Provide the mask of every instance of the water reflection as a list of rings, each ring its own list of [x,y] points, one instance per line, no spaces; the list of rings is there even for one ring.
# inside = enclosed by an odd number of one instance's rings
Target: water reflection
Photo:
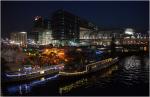
[[[141,91],[139,92],[135,92],[135,94],[140,93],[142,90],[147,91],[147,88],[144,87],[148,87],[149,81],[149,59],[147,56],[143,57],[135,56],[131,56],[120,59],[119,63],[115,64],[110,67],[95,73],[80,77],[70,78],[71,77],[66,78],[62,78],[58,75],[56,75],[48,77],[43,77],[34,81],[16,85],[10,85],[7,87],[5,87],[7,92],[6,96],[7,95],[35,95],[33,96],[40,94],[44,96],[45,95],[88,95],[88,92],[85,91],[88,90],[97,93],[97,95],[107,95],[112,93],[112,95],[117,95],[122,88],[122,92],[119,93],[125,93],[123,94],[129,95],[131,95],[127,93],[133,93],[135,89],[135,91]],[[143,94],[144,95],[148,95],[144,93],[149,93],[147,92],[143,92]],[[133,90],[132,87],[135,87]],[[104,91],[102,92],[99,91]]]
[[[31,92],[31,88],[33,88],[29,85],[27,84],[24,84],[20,85],[12,86],[8,87],[8,91],[10,95],[14,94],[12,95],[17,94],[23,95],[22,94],[30,93]]]
[[[60,95],[64,95],[62,94],[67,93],[74,89],[80,88],[83,87],[87,88],[88,87],[94,85],[97,81],[98,80],[106,77],[110,77],[114,71],[118,69],[118,65],[115,65],[111,66],[112,67],[106,69],[102,72],[97,73],[99,74],[89,76],[76,81],[69,84],[67,82],[67,85],[64,85],[59,87],[59,91]],[[99,84],[100,86],[100,83]]]
[[[138,69],[139,67],[140,69],[140,66],[141,62],[138,57],[134,56],[130,56],[132,57],[128,57],[125,59],[123,65],[124,63],[124,69],[126,72]]]
[[[120,62],[121,67],[122,65],[121,70],[121,72],[119,72],[117,78],[124,87],[127,87],[140,83],[140,80],[145,78],[145,75],[148,74],[148,71],[144,72],[147,74],[145,74],[142,72],[146,70],[142,68],[146,66],[145,65],[146,60],[143,64],[142,61],[140,58],[141,57],[135,56],[129,56],[131,57],[126,57],[125,59]]]
[[[19,94],[20,95],[30,93],[34,85],[35,86],[41,84],[46,84],[46,82],[47,82],[58,77],[59,75],[58,74],[53,76],[48,77],[44,78],[46,77],[43,77],[38,80],[36,80],[26,83],[27,84],[23,84],[8,86],[7,89],[9,94]]]
[[[82,86],[86,86],[88,83],[88,79],[86,78],[84,78],[82,79],[70,84],[63,87],[61,87],[59,88],[59,92],[62,96],[63,93],[66,93],[72,90],[73,89],[78,88]]]

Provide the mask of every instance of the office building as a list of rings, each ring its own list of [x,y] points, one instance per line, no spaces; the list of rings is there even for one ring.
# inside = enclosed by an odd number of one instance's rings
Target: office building
[[[59,10],[58,10],[53,13],[51,18],[52,22],[51,21],[52,27],[52,35],[54,39],[54,40],[58,40],[61,44],[67,43],[68,44],[71,42],[80,42],[78,41],[84,37],[82,36],[84,33],[91,32],[98,30],[98,27],[96,26],[92,23],[86,20],[81,18],[81,17],[75,15],[62,9],[61,9]]]
[[[59,10],[58,10],[53,13],[51,18],[52,20],[52,30],[53,34],[52,34],[54,39],[59,40],[71,40],[78,39],[79,35],[79,18],[76,16],[68,12],[63,10],[63,9]]]
[[[49,19],[46,19],[40,16],[36,16],[34,19],[33,24],[32,31],[29,33],[28,38],[30,41],[29,43],[31,44],[46,45],[51,43],[52,42],[51,38],[52,40],[52,34],[51,36],[52,33],[50,21]]]
[[[10,36],[11,42],[9,43],[13,44],[17,44],[23,46],[25,46],[27,43],[27,32],[14,32],[10,34]]]

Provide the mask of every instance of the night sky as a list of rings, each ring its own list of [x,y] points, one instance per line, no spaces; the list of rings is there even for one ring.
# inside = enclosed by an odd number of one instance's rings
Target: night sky
[[[107,2],[101,1],[60,1],[10,1],[2,1],[1,4],[1,16],[2,24],[1,28],[2,34],[1,32],[2,37],[9,37],[9,33],[17,31],[30,31],[32,27],[33,21],[34,16],[37,16],[50,17],[51,13],[61,8],[63,8],[68,11],[76,15],[91,21],[101,27],[106,27],[110,28],[115,27],[132,27],[139,31],[143,33],[143,32],[148,31],[149,25],[149,2],[143,1],[105,1]]]

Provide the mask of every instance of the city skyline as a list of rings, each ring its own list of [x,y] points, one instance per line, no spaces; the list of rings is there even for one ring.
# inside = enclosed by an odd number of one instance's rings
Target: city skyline
[[[149,31],[149,1],[91,1],[85,1],[45,1],[8,1],[6,2],[2,1],[2,18],[1,59],[1,95],[4,96],[123,96],[148,96],[149,94]]]
[[[8,37],[10,32],[21,31],[30,31],[33,25],[33,20],[34,16],[39,16],[46,17],[50,18],[51,13],[61,8],[62,8],[76,15],[91,21],[100,27],[127,27],[136,28],[139,32],[143,31],[142,34],[144,31],[148,31],[149,23],[148,24],[149,18],[149,13],[148,2],[144,1],[140,2],[127,1],[121,2],[117,1],[117,2],[112,1],[106,2],[102,1],[88,2],[77,1],[69,2],[70,1],[60,2],[49,1],[39,2],[32,1],[28,2],[27,1],[22,2],[18,1],[16,2],[12,1],[14,2],[2,2],[2,37]]]

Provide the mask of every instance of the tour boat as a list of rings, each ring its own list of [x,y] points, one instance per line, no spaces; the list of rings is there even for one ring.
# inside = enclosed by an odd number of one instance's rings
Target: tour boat
[[[117,63],[119,59],[117,58],[119,57],[114,57],[116,58],[109,58],[99,61],[95,62],[85,65],[85,70],[78,72],[79,71],[72,72],[68,72],[64,70],[65,71],[59,71],[60,76],[75,76],[87,74],[101,70],[110,66],[116,63],[116,61]]]
[[[37,70],[33,70],[29,72],[24,72],[20,73],[22,72],[5,73],[6,77],[5,78],[5,82],[20,82],[30,80],[41,77],[46,76],[51,76],[52,74],[52,76],[59,73],[59,70],[63,69],[65,67],[62,65],[55,65],[57,66],[53,66],[42,69]]]

